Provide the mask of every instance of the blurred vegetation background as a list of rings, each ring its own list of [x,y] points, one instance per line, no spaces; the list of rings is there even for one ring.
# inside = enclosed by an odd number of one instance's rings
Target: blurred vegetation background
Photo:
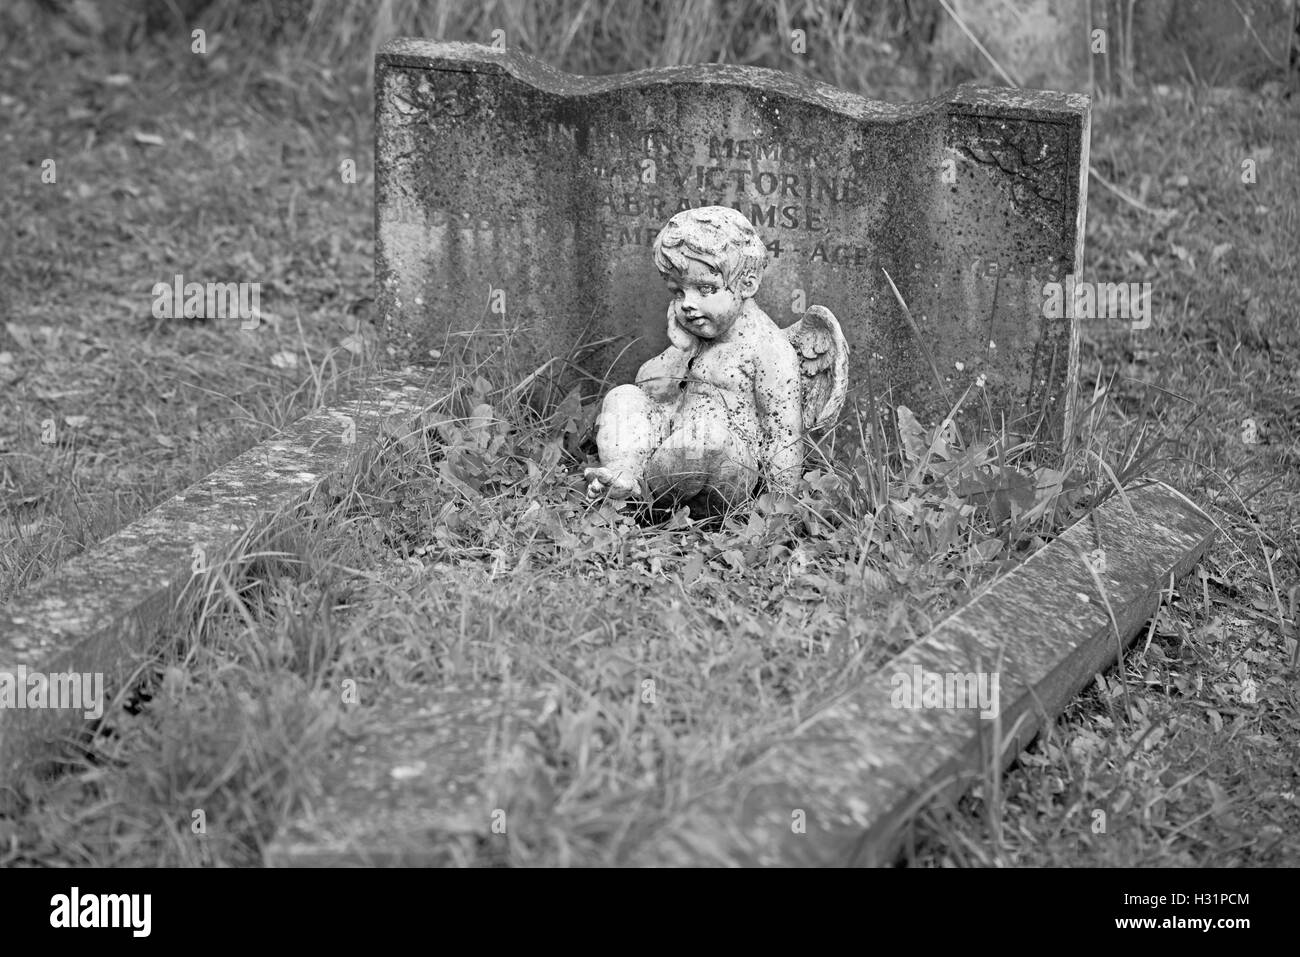
[[[1300,64],[1300,2],[1296,0],[957,0],[648,0],[636,4],[611,0],[7,0],[0,10],[0,28],[12,38],[34,38],[71,51],[133,54],[152,45],[173,48],[196,27],[207,31],[211,55],[224,43],[227,51],[273,56],[278,64],[310,62],[369,78],[376,48],[399,34],[488,43],[494,30],[504,30],[507,43],[574,74],[606,74],[672,64],[723,62],[784,69],[884,100],[929,96],[963,81],[1113,93],[1128,93],[1141,84],[1185,82],[1195,86],[1237,85],[1255,89],[1269,82],[1294,83]],[[790,41],[794,30],[803,30],[803,50]],[[1097,29],[1106,35],[1099,49]]]
[[[416,35],[448,40],[488,42],[494,29],[505,29],[508,43],[573,73],[606,74],[653,66],[697,62],[727,62],[788,69],[859,91],[871,87],[881,67],[899,64],[912,82],[925,67],[928,43],[943,12],[936,0],[878,0],[864,5],[851,0],[651,0],[642,4],[603,0],[293,0],[15,0],[2,15],[13,29],[41,28],[74,49],[107,48],[132,52],[162,35],[188,34],[193,27],[238,38],[239,45],[295,57],[307,56],[349,70],[368,71],[376,46],[396,35]],[[793,53],[787,38],[796,27],[808,32],[807,54]]]

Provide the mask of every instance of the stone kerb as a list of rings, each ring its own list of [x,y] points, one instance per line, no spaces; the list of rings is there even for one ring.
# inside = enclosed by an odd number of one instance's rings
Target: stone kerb
[[[160,637],[187,582],[208,563],[216,562],[246,535],[264,529],[270,519],[304,502],[323,480],[345,473],[386,431],[411,429],[434,400],[426,391],[431,374],[422,368],[383,372],[352,399],[298,419],[278,437],[261,443],[85,552],[0,607],[0,683],[6,674],[21,679],[23,701],[0,706],[0,787],[10,780],[21,759],[25,742],[76,734],[89,728],[88,707],[53,707],[49,689],[33,698],[33,684],[57,675],[89,676],[91,684],[79,683],[91,694],[98,679],[105,708]]]
[[[1162,590],[1188,573],[1211,545],[1217,528],[1211,519],[1168,486],[1150,483],[1111,499],[992,585],[842,699],[830,704],[724,787],[700,798],[677,830],[643,850],[632,863],[646,867],[721,863],[749,865],[882,865],[890,863],[900,847],[901,829],[923,804],[941,794],[954,800],[975,782],[1002,771],[1096,674],[1108,667],[1159,607]],[[692,833],[703,835],[720,860],[702,862]],[[929,697],[935,679],[943,682],[944,694]],[[970,695],[969,677],[989,700]],[[961,690],[949,701],[949,686]]]

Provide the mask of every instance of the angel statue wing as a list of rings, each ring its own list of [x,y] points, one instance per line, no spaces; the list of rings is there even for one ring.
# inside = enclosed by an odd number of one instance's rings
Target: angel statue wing
[[[848,346],[836,317],[825,307],[815,305],[809,307],[801,320],[783,331],[796,350],[802,371],[803,424],[806,431],[821,428],[833,422],[845,400],[848,383]]]

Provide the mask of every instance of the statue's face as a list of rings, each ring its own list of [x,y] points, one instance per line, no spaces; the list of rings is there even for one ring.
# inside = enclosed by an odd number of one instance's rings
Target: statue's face
[[[683,328],[700,338],[713,339],[725,335],[739,316],[744,302],[743,297],[725,287],[721,273],[695,260],[689,260],[685,275],[669,275],[665,279],[678,307],[679,321]]]

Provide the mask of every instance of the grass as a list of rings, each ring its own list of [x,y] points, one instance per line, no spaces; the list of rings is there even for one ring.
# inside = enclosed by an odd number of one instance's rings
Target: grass
[[[352,110],[329,137],[313,136],[310,127],[339,103],[336,90],[315,98],[305,90],[327,87],[319,72],[293,84],[273,73],[247,79],[242,97],[228,98],[212,84],[238,80],[234,72],[194,76],[177,59],[105,55],[92,68],[68,51],[45,65],[23,54],[15,39],[2,68],[3,109],[15,117],[2,134],[5,163],[19,172],[0,194],[0,216],[16,226],[0,240],[3,274],[0,296],[0,486],[8,506],[0,523],[0,600],[78,549],[141,513],[316,404],[316,382],[304,382],[308,353],[326,363],[325,395],[346,385],[372,339],[368,315],[371,242],[363,224],[371,201],[369,122],[356,84]],[[198,281],[260,282],[267,324],[254,332],[240,332],[237,321],[154,319],[151,288],[179,274]],[[357,161],[357,184],[342,183],[335,154]],[[54,159],[55,183],[41,182],[43,160]],[[288,136],[272,117],[299,116]],[[49,421],[52,441],[41,441]]]
[[[1297,123],[1284,100],[1179,87],[1097,106],[1092,157],[1099,174],[1166,216],[1146,213],[1093,184],[1087,258],[1090,279],[1155,282],[1154,326],[1141,334],[1094,324],[1084,328],[1085,436],[1079,457],[1050,474],[1004,442],[970,448],[859,409],[863,445],[882,454],[817,467],[797,496],[711,528],[677,515],[634,515],[588,506],[579,492],[582,429],[593,410],[537,380],[529,404],[511,393],[531,370],[447,360],[448,396],[429,432],[405,437],[196,581],[136,685],[110,707],[91,741],[35,755],[49,761],[0,802],[0,863],[256,865],[270,836],[314,791],[344,739],[386,732],[367,705],[388,689],[513,680],[553,698],[555,708],[499,747],[530,749],[529,769],[503,798],[527,820],[504,859],[461,837],[465,863],[604,863],[624,861],[698,790],[729,775],[827,697],[858,679],[1105,494],[1117,479],[1154,472],[1211,509],[1227,533],[1191,579],[1172,592],[1121,668],[1106,673],[1002,776],[992,774],[960,803],[925,808],[909,838],[909,861],[920,866],[1035,864],[1242,865],[1297,861],[1293,584],[1300,579],[1295,516],[1300,334],[1289,313],[1297,291]],[[0,161],[19,172],[0,193],[0,217],[19,229],[0,232],[0,600],[356,380],[375,357],[370,315],[370,123],[363,51],[385,30],[475,37],[493,23],[566,68],[589,72],[716,57],[693,43],[726,43],[729,59],[801,70],[862,90],[891,67],[877,46],[899,25],[892,4],[876,19],[809,34],[814,56],[800,61],[738,26],[687,32],[671,17],[640,25],[601,5],[575,5],[568,39],[529,19],[526,6],[386,5],[374,21],[317,2],[305,29],[261,58],[242,55],[234,7],[216,3],[211,56],[192,58],[174,30],[113,45],[90,28],[45,43],[18,31],[0,58]],[[263,282],[263,306],[279,319],[252,335],[219,323],[153,320],[148,289],[178,272],[195,278]],[[671,707],[628,712],[649,678]],[[340,700],[340,680],[362,683],[362,708]],[[904,75],[899,100],[934,91]],[[1241,159],[1257,159],[1258,183],[1241,183]],[[762,10],[778,26],[796,10],[775,3]],[[40,184],[42,159],[57,160],[58,182]],[[337,175],[343,158],[357,161],[356,185]]]

